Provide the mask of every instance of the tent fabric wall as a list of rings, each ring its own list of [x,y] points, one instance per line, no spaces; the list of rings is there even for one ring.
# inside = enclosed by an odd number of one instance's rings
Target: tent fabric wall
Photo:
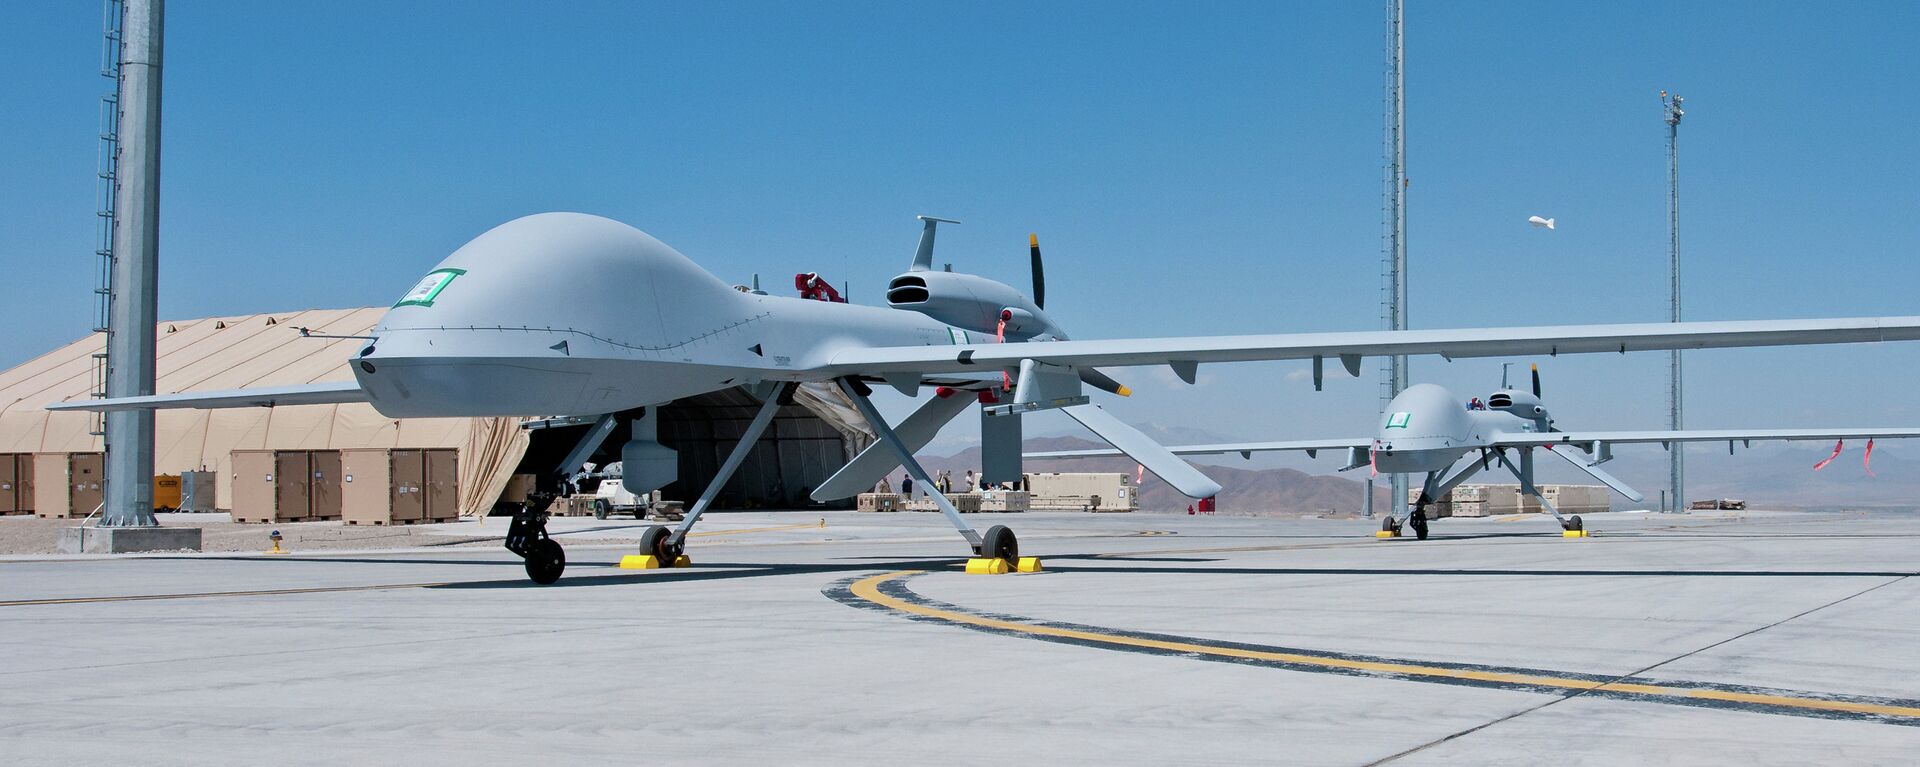
[[[841,464],[849,461],[878,438],[848,396],[836,386],[825,382],[807,382],[798,387],[795,392],[794,401],[836,429],[843,436],[846,453]]]
[[[528,444],[516,418],[387,419],[366,403],[216,410],[160,410],[156,415],[156,473],[206,469],[218,473],[216,506],[231,509],[230,452],[236,449],[459,448],[462,515],[485,514],[504,487]],[[314,310],[161,322],[157,325],[157,392],[170,393],[352,380],[349,359],[364,341],[356,338],[312,338],[299,335],[301,326],[323,335],[355,336],[369,333],[386,310],[379,308]],[[104,350],[104,334],[95,333],[0,373],[0,452],[49,453],[102,451],[101,439],[91,434],[92,418],[87,412],[46,412],[45,405],[91,397],[93,354]]]

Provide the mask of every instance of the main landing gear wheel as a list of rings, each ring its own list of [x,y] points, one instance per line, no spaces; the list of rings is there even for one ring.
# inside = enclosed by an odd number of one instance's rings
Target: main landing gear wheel
[[[1579,515],[1573,515],[1566,520],[1563,524],[1564,529],[1568,531],[1580,531],[1584,530],[1584,525],[1583,521]]]
[[[681,553],[680,547],[670,545],[671,535],[667,528],[655,525],[648,528],[642,534],[639,547],[642,554],[649,554],[657,557],[662,567],[672,567]]]
[[[987,530],[983,537],[980,553],[981,557],[1002,559],[1010,565],[1017,565],[1019,560],[1018,543],[1013,531],[1003,525],[994,525]]]
[[[524,563],[527,574],[532,581],[541,585],[552,584],[559,579],[565,568],[566,560],[563,547],[557,542],[543,537],[529,544]]]
[[[1426,516],[1424,510],[1416,509],[1412,514],[1409,520],[1418,540],[1424,540],[1428,538],[1428,525]]]
[[[1398,536],[1400,526],[1398,520],[1391,514],[1387,514],[1382,521],[1381,531]]]

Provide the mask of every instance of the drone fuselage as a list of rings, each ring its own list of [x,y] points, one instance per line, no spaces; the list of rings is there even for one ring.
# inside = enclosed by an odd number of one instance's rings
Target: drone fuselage
[[[763,380],[812,381],[839,350],[879,346],[945,345],[990,342],[993,336],[951,326],[917,312],[749,293],[732,288],[665,244],[625,224],[585,214],[549,213],[517,219],[490,230],[451,254],[380,321],[352,366],[374,409],[391,418],[571,415],[617,412]]]

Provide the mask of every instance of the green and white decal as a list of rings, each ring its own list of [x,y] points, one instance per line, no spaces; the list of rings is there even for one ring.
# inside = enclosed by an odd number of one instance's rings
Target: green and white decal
[[[400,301],[393,306],[396,307],[412,305],[426,307],[430,307],[438,295],[458,276],[467,272],[463,269],[453,268],[437,269],[430,273]]]
[[[951,341],[953,345],[967,345],[971,343],[968,332],[960,329],[949,327],[948,330]]]
[[[1408,428],[1411,412],[1396,412],[1391,415],[1388,420],[1385,429],[1399,428],[1403,429]]]

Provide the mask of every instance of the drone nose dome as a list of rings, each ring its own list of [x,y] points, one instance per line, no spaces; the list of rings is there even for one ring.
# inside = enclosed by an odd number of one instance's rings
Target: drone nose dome
[[[473,239],[442,261],[396,303],[382,322],[381,330],[432,327],[569,330],[603,335],[610,330],[625,334],[617,343],[656,343],[675,332],[670,319],[682,313],[658,310],[664,304],[681,305],[711,294],[727,294],[726,286],[676,251],[634,227],[602,217],[577,213],[542,213],[506,222]],[[652,328],[636,320],[651,319]]]

